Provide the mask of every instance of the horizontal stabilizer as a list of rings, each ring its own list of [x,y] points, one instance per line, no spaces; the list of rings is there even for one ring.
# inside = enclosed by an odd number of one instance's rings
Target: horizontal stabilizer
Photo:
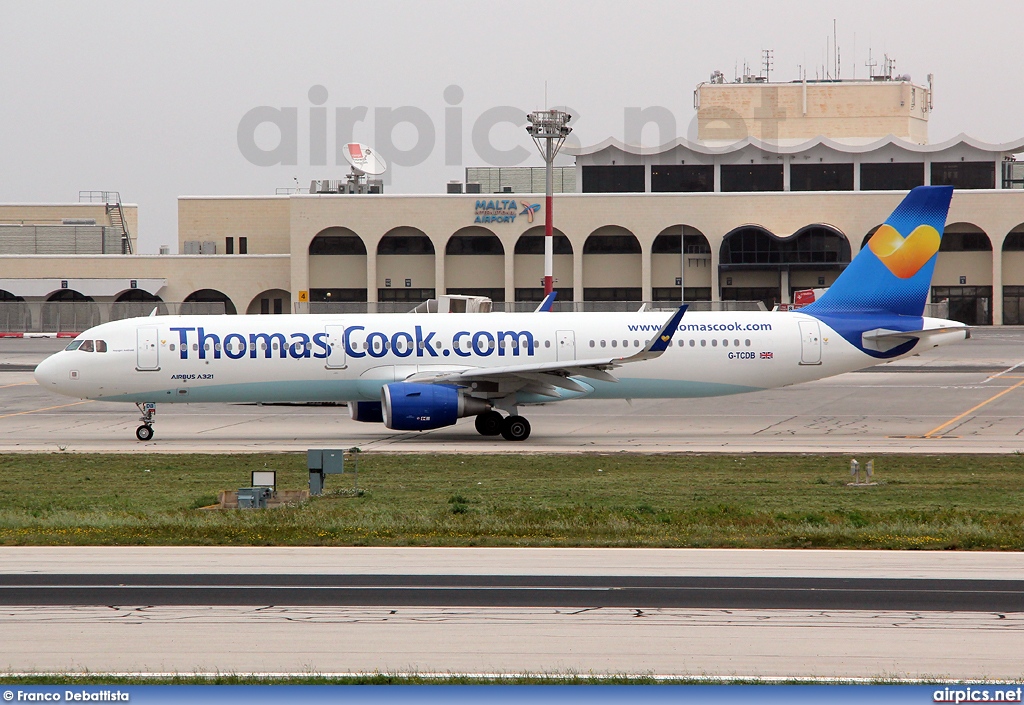
[[[947,326],[938,328],[909,331],[899,331],[880,328],[864,332],[862,336],[862,344],[865,348],[881,352],[886,352],[910,340],[919,340],[926,342],[931,338],[951,334],[962,334],[966,340],[970,335],[970,329],[966,326]]]

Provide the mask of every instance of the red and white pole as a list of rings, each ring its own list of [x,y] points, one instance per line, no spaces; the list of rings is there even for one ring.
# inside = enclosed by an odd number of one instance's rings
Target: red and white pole
[[[546,140],[546,184],[545,213],[545,238],[544,275],[544,293],[546,298],[553,290],[553,186],[552,182],[553,168],[552,140],[549,136]]]

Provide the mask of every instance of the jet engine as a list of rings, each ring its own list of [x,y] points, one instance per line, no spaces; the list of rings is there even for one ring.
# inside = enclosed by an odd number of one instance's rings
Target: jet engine
[[[487,401],[469,396],[455,386],[400,382],[385,385],[382,390],[382,403],[385,426],[397,430],[430,430],[455,424],[458,418],[477,415],[489,411],[492,405]]]
[[[379,423],[383,423],[383,412],[381,402],[353,401],[348,403],[349,410],[351,419],[358,422]]]

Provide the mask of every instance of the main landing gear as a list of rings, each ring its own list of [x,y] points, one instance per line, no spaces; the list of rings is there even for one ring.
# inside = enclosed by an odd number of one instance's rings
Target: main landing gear
[[[531,430],[530,424],[526,418],[514,414],[503,418],[498,411],[491,410],[476,416],[475,423],[476,430],[483,436],[493,436],[502,435],[506,440],[515,441],[524,441],[530,436]]]
[[[147,402],[143,403],[135,402],[141,414],[140,420],[142,423],[136,430],[136,436],[139,441],[148,441],[152,439],[154,435],[154,431],[152,426],[155,420],[155,416],[156,412],[155,403]]]

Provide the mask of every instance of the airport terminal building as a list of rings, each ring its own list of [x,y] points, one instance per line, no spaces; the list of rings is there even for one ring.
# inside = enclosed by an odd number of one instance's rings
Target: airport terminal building
[[[933,283],[932,301],[949,301],[949,316],[973,324],[1024,324],[1024,176],[1013,156],[1024,151],[1024,141],[991,145],[963,135],[935,145],[927,142],[927,119],[932,109],[931,90],[904,77],[876,77],[872,80],[771,83],[753,77],[727,84],[719,76],[695,90],[699,137],[647,150],[612,140],[575,152],[575,167],[559,181],[572,190],[555,196],[555,284],[560,300],[580,309],[646,301],[764,301],[768,306],[790,302],[795,290],[829,286],[912,186],[945,183],[956,187]],[[407,308],[443,292],[483,295],[508,305],[542,299],[544,196],[500,186],[500,179],[480,179],[481,169],[468,169],[466,175],[478,178],[438,195],[299,193],[259,196],[183,196],[178,199],[178,254],[131,255],[137,212],[132,206],[91,203],[0,206],[0,329],[81,328],[83,324],[181,302],[174,310],[198,310],[207,305],[229,313],[270,313]],[[74,303],[86,317],[69,320],[46,305]]]

